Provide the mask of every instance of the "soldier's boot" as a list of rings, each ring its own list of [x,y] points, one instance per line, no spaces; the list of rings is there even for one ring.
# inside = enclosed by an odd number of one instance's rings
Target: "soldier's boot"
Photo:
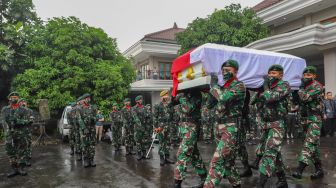
[[[31,164],[30,160],[27,160],[25,165],[28,167],[32,166],[31,165]]]
[[[181,188],[182,180],[176,180],[175,178],[174,187],[175,188]]]
[[[96,167],[96,164],[92,158],[90,161],[90,166],[92,167]]]
[[[86,168],[90,167],[90,163],[88,159],[84,159],[84,168]]]
[[[165,159],[164,155],[160,155],[160,166],[164,166],[165,164]]]
[[[199,185],[192,187],[195,188],[203,188],[205,182],[207,177],[207,174],[200,174],[199,176],[201,180],[201,182]]]
[[[142,158],[144,159],[148,159],[150,158],[146,158],[146,154],[147,154],[145,150],[143,150],[142,153]]]
[[[241,188],[241,187],[240,183],[239,185],[234,185],[231,187],[236,188]]]
[[[245,161],[243,161],[244,170],[240,175],[240,177],[251,177],[252,175],[252,171],[250,165],[249,165],[247,160]]]
[[[81,153],[77,153],[77,157],[76,160],[78,161],[82,161],[82,154]]]
[[[72,146],[71,150],[70,155],[73,156],[75,152],[74,153],[74,148]]]
[[[11,170],[7,175],[8,178],[10,178],[20,174],[18,170],[17,166],[15,166],[13,165]]]
[[[286,179],[286,175],[284,171],[279,171],[281,172],[277,172],[276,174],[278,178],[278,182],[276,184],[276,188],[288,188],[288,184]]]
[[[165,155],[164,159],[166,164],[175,164],[175,162],[173,160],[169,159],[169,155]]]
[[[315,173],[311,175],[311,179],[313,180],[315,179],[319,179],[324,177],[324,173],[322,167],[321,161],[319,160],[318,160],[314,163],[315,169]]]
[[[258,182],[257,188],[264,188],[267,182],[268,178],[269,177],[263,174],[260,174],[260,176]]]
[[[27,173],[24,169],[25,164],[20,164],[18,171],[21,176],[26,176],[27,174]]]
[[[255,161],[253,163],[249,165],[250,167],[251,168],[257,170],[258,170],[259,166],[259,163],[262,157],[262,156],[257,155]]]
[[[304,163],[300,161],[299,164],[299,165],[296,170],[292,175],[294,178],[300,179],[302,178],[302,174],[307,165]]]
[[[117,145],[116,144],[115,149],[116,152],[120,150],[120,145]]]
[[[142,156],[142,152],[137,152],[137,158],[136,158],[139,162],[143,157]]]

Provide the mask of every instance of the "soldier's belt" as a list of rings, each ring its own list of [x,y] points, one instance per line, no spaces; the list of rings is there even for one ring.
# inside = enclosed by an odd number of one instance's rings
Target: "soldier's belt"
[[[237,123],[238,122],[238,118],[224,118],[220,119],[217,119],[217,123],[219,124],[232,123]]]

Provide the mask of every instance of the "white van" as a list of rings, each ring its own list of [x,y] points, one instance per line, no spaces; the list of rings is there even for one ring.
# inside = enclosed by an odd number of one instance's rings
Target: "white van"
[[[64,109],[61,117],[59,121],[58,119],[58,126],[57,124],[58,132],[63,142],[67,141],[69,139],[69,135],[71,126],[69,123],[68,116],[67,118],[67,113],[71,110],[71,106],[66,106]]]

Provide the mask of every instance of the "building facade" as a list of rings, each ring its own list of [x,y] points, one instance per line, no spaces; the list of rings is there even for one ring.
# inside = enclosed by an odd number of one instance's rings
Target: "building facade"
[[[287,53],[304,58],[307,62],[308,65],[313,65],[317,67],[319,76],[317,79],[326,86],[326,91],[330,91],[336,94],[336,10],[336,0],[266,0],[252,8],[257,12],[258,16],[263,19],[264,24],[268,26],[271,33],[270,37],[253,42],[246,47],[250,48]]]
[[[173,60],[178,57],[178,52],[180,48],[176,41],[176,34],[180,32],[184,31],[184,29],[178,27],[175,22],[173,27],[168,29],[145,35],[141,40],[137,42],[129,48],[123,53],[124,56],[131,59],[134,67],[135,67],[137,74],[136,80],[131,84],[130,93],[130,97],[133,98],[137,95],[142,94],[144,97],[146,103],[155,104],[159,102],[160,98],[159,93],[164,89],[171,89],[173,84],[171,76],[171,68]]]

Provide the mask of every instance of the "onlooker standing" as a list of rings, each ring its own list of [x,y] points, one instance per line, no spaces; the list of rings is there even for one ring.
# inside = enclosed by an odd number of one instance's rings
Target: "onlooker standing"
[[[96,118],[97,119],[96,126],[96,138],[98,138],[98,142],[102,141],[101,140],[103,128],[104,117],[101,112],[101,111],[98,110]]]
[[[327,92],[327,95],[325,100],[324,101],[324,112],[325,126],[326,136],[329,135],[332,137],[334,135],[336,123],[336,102],[334,99],[333,101],[332,92]]]

